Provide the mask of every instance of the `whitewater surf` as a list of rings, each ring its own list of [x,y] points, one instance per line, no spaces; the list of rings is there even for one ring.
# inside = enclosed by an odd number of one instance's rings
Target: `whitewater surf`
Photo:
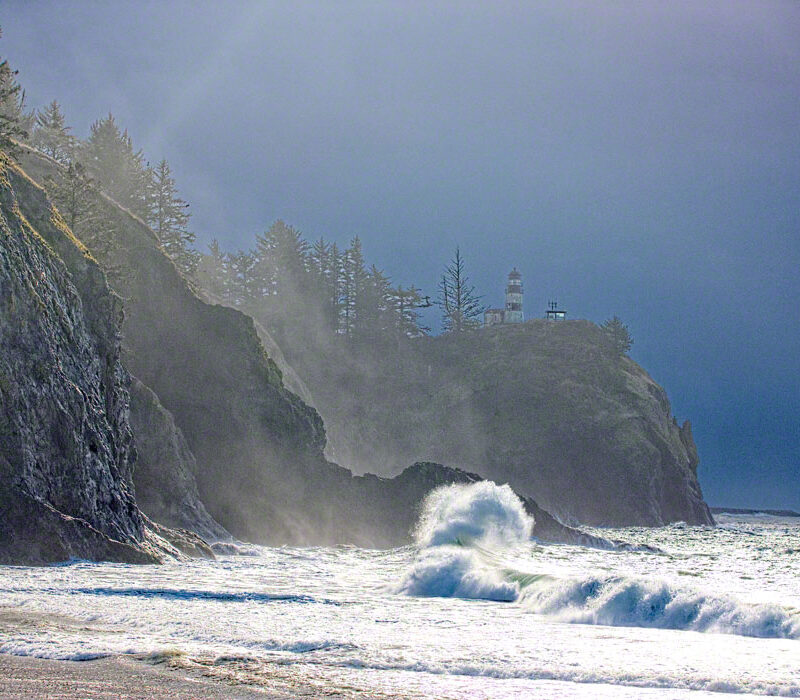
[[[543,544],[530,537],[533,522],[509,487],[483,482],[437,489],[424,503],[412,546],[385,551],[349,547],[295,548],[228,547],[217,560],[150,566],[74,562],[54,567],[0,567],[0,652],[58,659],[83,659],[112,654],[137,654],[182,668],[201,668],[204,675],[286,693],[295,683],[345,697],[401,696],[430,697],[703,697],[722,692],[799,697],[800,524],[796,519],[720,517],[720,526],[592,531],[607,540],[624,539],[631,546],[609,549]]]

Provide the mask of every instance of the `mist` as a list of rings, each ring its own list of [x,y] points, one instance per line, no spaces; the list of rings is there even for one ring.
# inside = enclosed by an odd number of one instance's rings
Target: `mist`
[[[110,109],[148,155],[168,157],[191,210],[200,248],[216,236],[227,250],[239,249],[281,217],[313,240],[320,235],[343,246],[358,233],[367,257],[399,284],[415,284],[431,295],[456,243],[465,254],[471,276],[488,305],[501,304],[505,273],[515,264],[526,277],[526,317],[540,317],[549,299],[557,299],[571,317],[600,322],[617,313],[635,337],[631,354],[667,389],[678,420],[691,418],[701,457],[701,481],[710,502],[724,505],[797,507],[798,401],[798,222],[800,66],[800,15],[794,3],[701,2],[655,3],[469,4],[350,4],[345,8],[246,3],[224,8],[211,4],[74,4],[66,11],[35,3],[9,2],[4,26],[4,50],[20,72],[31,106],[59,98],[78,136]],[[425,322],[438,330],[438,312],[431,308]]]

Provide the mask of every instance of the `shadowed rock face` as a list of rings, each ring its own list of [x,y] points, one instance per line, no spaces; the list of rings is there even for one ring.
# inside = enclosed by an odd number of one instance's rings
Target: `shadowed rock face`
[[[128,412],[127,375],[120,362],[119,327],[122,311],[121,302],[107,287],[103,273],[85,250],[73,239],[48,202],[43,191],[19,171],[9,166],[0,178],[0,563],[35,563],[79,557],[150,563],[175,550],[148,531],[136,506],[131,485],[132,451]]]
[[[132,378],[130,390],[130,422],[134,432],[137,456],[133,477],[137,503],[140,509],[157,522],[172,528],[179,528],[193,531],[209,542],[229,540],[232,536],[209,515],[199,496],[195,480],[196,462],[180,429],[175,425],[172,415],[160,404],[156,395],[136,378]]]
[[[204,301],[197,296],[159,246],[153,232],[138,219],[105,197],[99,200],[114,237],[112,259],[104,261],[116,270],[112,283],[125,302],[123,346],[125,366],[155,394],[182,433],[195,460],[194,475],[200,497],[212,517],[236,537],[257,542],[309,541],[309,533],[318,532],[318,518],[299,509],[310,479],[335,479],[340,468],[323,460],[325,433],[320,415],[284,386],[281,370],[265,352],[252,318],[236,310]],[[48,176],[60,176],[57,164],[30,152],[23,161],[26,168],[42,181]],[[142,437],[148,446],[159,436]],[[155,430],[166,429],[162,421]],[[176,501],[170,507],[181,508]]]
[[[373,547],[393,547],[408,544],[411,540],[411,533],[418,520],[423,499],[433,490],[444,485],[473,483],[484,480],[480,475],[435,463],[421,462],[412,465],[392,479],[385,479],[369,474],[353,478],[352,490],[360,504],[365,531],[359,534],[360,539]],[[616,543],[593,536],[562,524],[530,498],[517,494],[522,501],[528,514],[534,517],[533,537],[552,543],[571,544],[604,548],[613,548]]]
[[[602,525],[659,525],[680,520],[697,525],[713,522],[697,481],[698,458],[689,423],[677,426],[665,393],[631,358],[617,356],[601,329],[588,321],[551,322],[536,320],[520,324],[489,328],[462,335],[450,334],[379,348],[333,343],[325,351],[327,362],[313,362],[321,350],[305,343],[283,349],[310,389],[328,430],[330,456],[360,471],[375,471],[388,477],[416,460],[454,464],[499,482],[507,482],[520,493],[534,494],[539,503],[563,520]]]

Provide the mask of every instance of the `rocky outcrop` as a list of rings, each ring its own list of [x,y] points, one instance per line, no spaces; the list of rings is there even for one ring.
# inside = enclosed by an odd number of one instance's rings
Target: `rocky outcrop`
[[[499,482],[507,482],[520,493],[534,494],[540,504],[566,522],[606,525],[660,525],[678,520],[698,525],[713,522],[697,480],[698,457],[688,422],[679,429],[665,392],[633,359],[618,356],[600,328],[587,321],[552,322],[535,320],[520,324],[481,329],[471,333],[422,338],[392,346],[334,343],[323,349],[306,344],[284,350],[308,385],[326,425],[332,456],[360,471],[375,471],[388,477],[412,462],[422,460],[453,464]],[[325,356],[326,362],[313,362],[313,357]]]
[[[370,474],[353,478],[353,488],[362,516],[362,530],[358,537],[365,545],[378,548],[406,545],[411,539],[411,533],[418,520],[423,499],[433,490],[444,485],[473,483],[484,480],[480,475],[435,463],[421,462],[410,466],[393,479],[380,478]],[[543,509],[531,498],[518,494],[526,510],[534,519],[533,536],[541,540],[550,543],[571,544],[604,548],[613,548],[615,543],[564,525]]]
[[[103,272],[84,247],[73,238],[41,189],[16,168],[6,164],[0,178],[0,563],[38,563],[75,557],[135,562],[155,562],[179,552],[148,528],[136,506],[131,481],[133,457],[131,431],[128,422],[127,375],[120,361],[119,327],[123,317],[120,299],[108,289]]]
[[[137,503],[140,509],[157,522],[172,528],[191,530],[208,542],[231,540],[231,535],[209,515],[199,496],[195,480],[196,462],[180,429],[176,426],[172,416],[160,403],[157,396],[136,378],[132,378],[130,389],[130,422],[134,432],[137,456],[133,477]]]

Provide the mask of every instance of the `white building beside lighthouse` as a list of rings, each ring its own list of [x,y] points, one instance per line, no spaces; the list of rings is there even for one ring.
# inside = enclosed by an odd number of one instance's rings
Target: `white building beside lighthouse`
[[[523,295],[522,276],[520,272],[514,267],[508,276],[508,282],[506,287],[505,302],[505,308],[489,309],[484,312],[484,325],[487,326],[510,323],[520,323],[524,321],[523,308]]]

